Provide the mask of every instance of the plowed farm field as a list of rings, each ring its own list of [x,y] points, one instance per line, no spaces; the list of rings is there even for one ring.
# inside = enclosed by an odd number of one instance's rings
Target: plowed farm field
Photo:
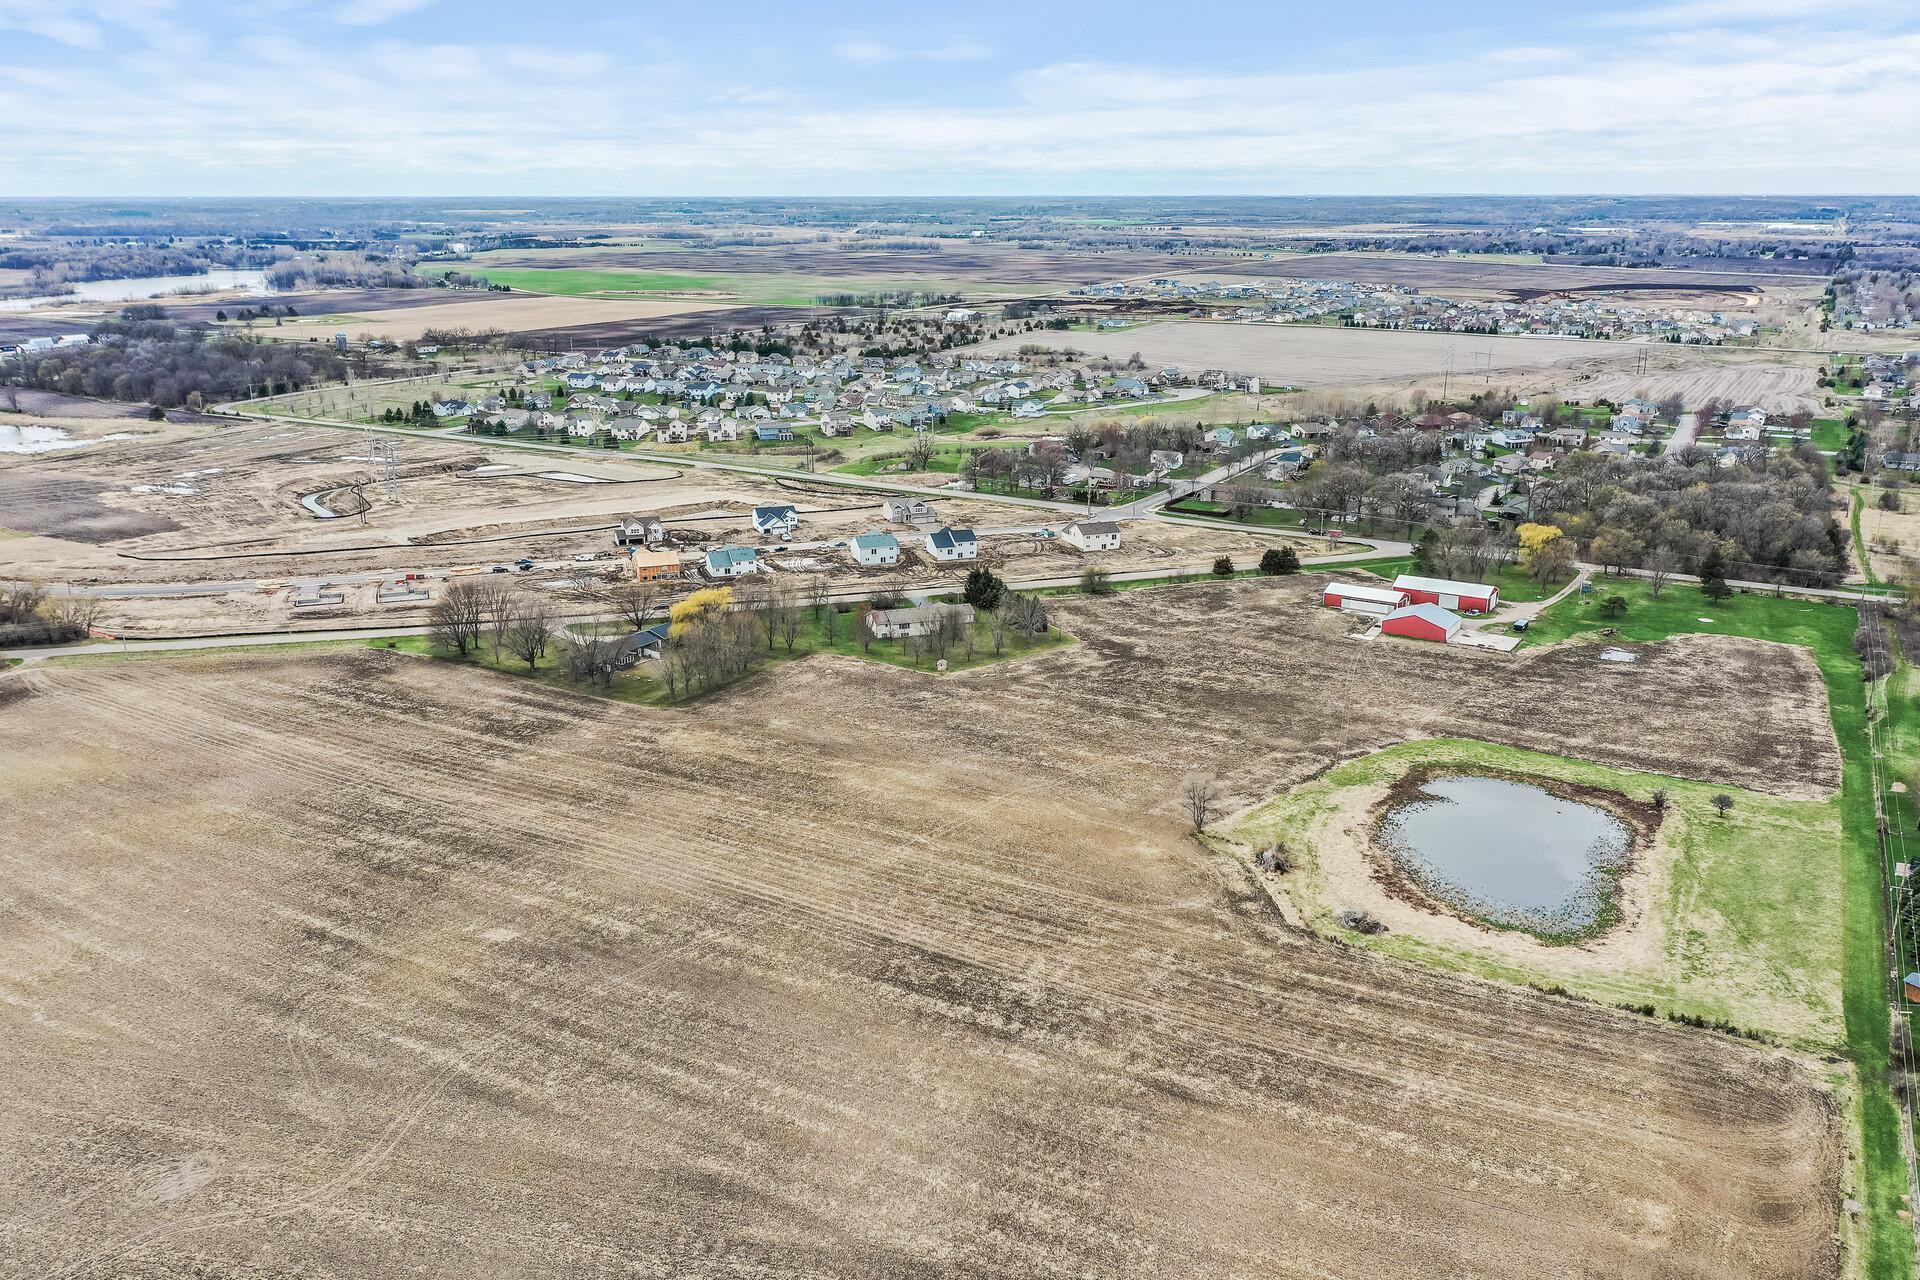
[[[1776,648],[1701,637],[1648,650],[1625,697],[1580,647],[1501,655],[1351,641],[1302,578],[1173,588],[1057,604],[1076,646],[944,679],[835,657],[785,664],[680,711],[607,704],[404,655],[360,650],[26,668],[0,677],[0,921],[0,1274],[25,1276],[1286,1277],[1815,1277],[1835,1275],[1842,1139],[1817,1066],[1783,1050],[1404,964],[1289,930],[1260,889],[1185,834],[1175,794],[1189,770],[1216,771],[1236,806],[1274,794],[1337,758],[1431,732],[1477,737],[1766,790],[1831,788],[1839,771],[1817,676]]]

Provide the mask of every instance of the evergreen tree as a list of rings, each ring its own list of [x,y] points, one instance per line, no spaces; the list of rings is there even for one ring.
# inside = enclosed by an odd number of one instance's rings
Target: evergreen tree
[[[1004,596],[1006,588],[1004,581],[1000,579],[985,565],[978,565],[969,572],[963,592],[963,601],[977,608],[989,610],[997,608]]]
[[[1726,580],[1726,565],[1724,555],[1719,546],[1715,545],[1710,549],[1701,566],[1700,572],[1702,593],[1710,600],[1717,601],[1726,599],[1733,593]]]

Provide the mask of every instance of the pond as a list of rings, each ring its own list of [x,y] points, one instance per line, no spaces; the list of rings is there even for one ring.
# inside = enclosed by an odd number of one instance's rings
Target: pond
[[[1491,777],[1453,776],[1425,781],[1415,797],[1390,810],[1379,826],[1379,841],[1415,883],[1433,897],[1463,913],[1502,926],[1523,929],[1550,939],[1581,936],[1603,925],[1615,883],[1627,862],[1634,832],[1627,822],[1607,809],[1559,795],[1529,783]]]
[[[260,270],[217,269],[198,274],[74,282],[72,293],[0,300],[0,312],[28,311],[65,303],[134,301],[177,294],[237,289],[260,293],[267,292],[265,272]]]

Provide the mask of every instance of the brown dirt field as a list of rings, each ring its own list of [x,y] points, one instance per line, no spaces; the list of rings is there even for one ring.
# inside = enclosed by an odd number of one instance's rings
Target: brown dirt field
[[[1558,386],[1559,393],[1592,402],[1601,399],[1617,401],[1638,396],[1656,400],[1678,393],[1689,407],[1703,404],[1709,397],[1723,403],[1757,405],[1774,413],[1786,414],[1800,408],[1819,410],[1822,394],[1817,384],[1818,357],[1779,353],[1720,350],[1656,349],[1646,373],[1619,367],[1576,373]]]
[[[1878,505],[1883,490],[1879,486],[1869,485],[1865,487],[1861,517],[1861,531],[1873,569],[1883,580],[1904,578],[1907,563],[1920,558],[1920,491],[1909,485],[1903,485],[1899,492],[1902,508],[1899,512],[1882,510]]]
[[[610,1276],[1221,1277],[1446,1276],[1833,1277],[1841,1143],[1816,1065],[1719,1036],[1399,964],[1287,930],[1257,889],[1180,834],[1173,795],[1187,768],[1218,767],[1235,794],[1269,793],[1337,756],[1437,728],[1686,773],[1708,766],[1687,726],[1713,712],[1729,778],[1833,775],[1814,743],[1818,682],[1783,700],[1778,661],[1735,642],[1694,641],[1643,667],[1644,697],[1620,699],[1587,678],[1579,651],[1504,659],[1437,648],[1357,658],[1296,581],[1188,587],[1061,606],[1079,646],[945,680],[838,658],[788,664],[684,712],[657,712],[580,699],[399,655],[220,656],[16,672],[0,678],[0,852],[8,871],[1,977],[1,1251],[22,1275],[445,1274]]]
[[[1261,260],[1232,260],[1219,266],[1238,275],[1342,280],[1405,285],[1436,293],[1520,298],[1570,290],[1683,290],[1756,292],[1772,288],[1795,289],[1807,286],[1806,277],[1786,277],[1760,270],[1738,273],[1703,272],[1669,268],[1611,268],[1489,261],[1409,255],[1335,253],[1290,255]],[[1190,273],[1203,270],[1197,263],[1186,268]]]
[[[455,302],[377,310],[351,316],[290,321],[261,332],[283,341],[303,341],[308,335],[328,338],[341,331],[355,338],[365,335],[397,341],[419,338],[427,329],[464,328],[474,330],[498,329],[510,332],[541,331],[573,327],[616,325],[725,309],[725,304],[689,300],[593,299],[517,293],[485,294]]]
[[[1195,371],[1212,368],[1255,374],[1285,385],[1310,389],[1336,388],[1397,378],[1426,376],[1437,383],[1450,360],[1458,382],[1468,370],[1490,367],[1501,373],[1639,353],[1638,345],[1623,343],[1266,324],[1255,325],[1204,321],[1170,321],[1125,331],[1102,333],[1035,333],[985,342],[968,350],[1010,352],[1031,343],[1122,359],[1138,350],[1150,365],[1171,365]]]

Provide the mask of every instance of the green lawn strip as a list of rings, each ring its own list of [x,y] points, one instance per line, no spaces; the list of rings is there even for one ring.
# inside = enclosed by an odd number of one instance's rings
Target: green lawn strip
[[[1843,420],[1835,418],[1817,418],[1810,421],[1810,442],[1818,449],[1831,452],[1845,448],[1848,433]]]
[[[234,655],[311,653],[323,651],[363,648],[372,643],[384,646],[386,639],[351,638],[343,639],[251,644],[239,643],[196,648],[160,648],[52,656],[40,660],[36,665],[43,667],[91,666],[119,662],[229,657]]]
[[[861,277],[826,277],[797,274],[741,272],[702,273],[675,270],[605,269],[556,267],[494,267],[475,262],[455,269],[522,292],[584,297],[619,298],[666,294],[701,293],[729,295],[721,300],[760,305],[808,306],[829,295],[890,293],[1027,295],[1047,291],[1040,285],[939,277],[893,276]],[[428,263],[419,269],[430,275],[449,269],[444,263]]]
[[[1437,739],[1402,744],[1347,762],[1246,815],[1222,834],[1253,848],[1284,841],[1297,860],[1286,887],[1316,930],[1385,952],[1486,978],[1539,987],[1555,986],[1599,1002],[1721,1021],[1807,1050],[1830,1050],[1843,1040],[1841,997],[1841,867],[1829,854],[1841,835],[1837,801],[1788,800],[1724,786],[1641,773],[1473,740]],[[1575,965],[1555,966],[1551,947],[1535,963],[1393,931],[1369,937],[1341,929],[1331,917],[1349,903],[1329,898],[1315,854],[1313,832],[1349,788],[1385,784],[1416,766],[1529,775],[1616,791],[1645,803],[1657,787],[1668,790],[1671,802],[1659,838],[1672,847],[1673,864],[1649,910],[1661,932],[1661,951],[1644,965],[1592,971]],[[1723,791],[1736,801],[1726,818],[1718,817],[1709,800]]]
[[[1853,547],[1863,576],[1869,585],[1879,585],[1879,580],[1873,570],[1862,533],[1862,518],[1865,502],[1865,486],[1855,485],[1850,487],[1850,522]]]
[[[1912,1227],[1898,1218],[1908,1188],[1900,1125],[1889,1069],[1891,1047],[1884,919],[1885,866],[1878,840],[1866,724],[1866,688],[1850,643],[1858,617],[1853,608],[1764,595],[1737,594],[1721,602],[1708,601],[1696,584],[1671,585],[1654,601],[1644,580],[1618,580],[1617,592],[1630,600],[1626,616],[1607,620],[1597,613],[1602,593],[1571,596],[1542,612],[1522,644],[1535,645],[1614,628],[1619,639],[1650,643],[1685,633],[1736,635],[1810,648],[1827,687],[1832,722],[1842,754],[1843,784],[1839,798],[1844,876],[1841,906],[1843,943],[1842,996],[1847,1056],[1854,1065],[1857,1084],[1854,1107],[1865,1165],[1861,1193],[1867,1217],[1862,1246],[1865,1276],[1908,1279],[1914,1274],[1915,1254]],[[1896,705],[1896,722],[1920,717],[1920,705]]]

